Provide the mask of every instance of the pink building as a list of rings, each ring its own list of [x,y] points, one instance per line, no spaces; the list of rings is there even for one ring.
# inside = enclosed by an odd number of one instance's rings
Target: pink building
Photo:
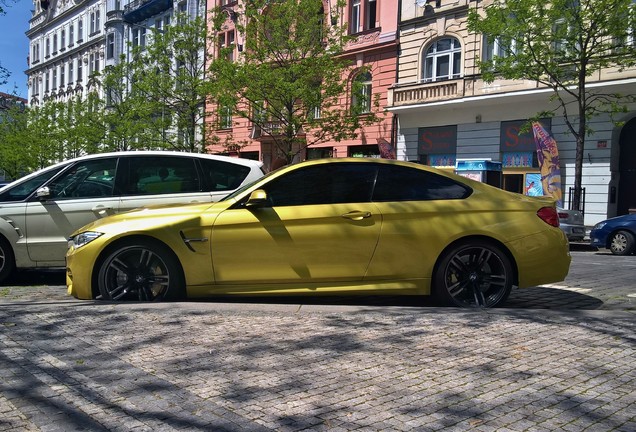
[[[299,160],[333,157],[360,157],[364,156],[377,157],[390,157],[395,145],[397,126],[394,115],[385,111],[389,87],[396,81],[396,76],[398,41],[398,3],[394,0],[348,0],[345,6],[332,14],[332,4],[335,9],[336,0],[323,0],[326,21],[334,25],[345,25],[349,34],[356,36],[346,47],[346,56],[351,59],[353,66],[347,77],[350,89],[355,79],[364,86],[364,95],[369,98],[367,104],[379,118],[379,122],[360,128],[355,139],[337,142],[324,142],[310,146],[299,155]],[[219,144],[209,145],[208,150],[213,153],[229,153],[238,156],[262,160],[267,168],[271,168],[276,157],[271,143],[265,134],[255,133],[255,127],[246,119],[237,117],[218,120],[224,115],[217,110],[209,109],[217,117],[209,119],[209,124],[218,125],[213,134],[220,138]],[[244,37],[235,30],[234,23],[241,7],[241,1],[221,0],[208,0],[208,11],[220,5],[227,15],[220,44],[224,46],[233,46],[237,55],[244,45]],[[349,106],[353,101],[350,93],[341,96],[342,106]],[[241,143],[241,147],[235,151],[226,145],[230,142]],[[340,22],[336,23],[331,20],[332,15],[338,15]],[[375,100],[379,100],[379,108],[374,106]],[[368,70],[368,73],[361,73],[362,69]]]

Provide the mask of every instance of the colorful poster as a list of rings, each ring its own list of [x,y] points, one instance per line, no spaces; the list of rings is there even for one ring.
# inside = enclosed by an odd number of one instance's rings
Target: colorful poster
[[[543,191],[543,187],[541,181],[541,173],[527,173],[525,177],[525,195],[532,196],[542,196],[544,195]]]
[[[563,203],[561,183],[560,164],[557,144],[554,138],[537,122],[533,122],[532,127],[534,137],[537,150],[537,154],[539,166],[541,173],[541,181],[545,195],[551,196],[556,199],[558,206],[562,206]]]

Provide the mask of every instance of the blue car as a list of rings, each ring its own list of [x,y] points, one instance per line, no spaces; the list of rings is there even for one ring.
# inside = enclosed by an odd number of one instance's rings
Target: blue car
[[[616,255],[628,255],[636,252],[636,214],[629,214],[605,220],[596,224],[590,233],[591,245],[597,247],[610,249],[611,252]]]

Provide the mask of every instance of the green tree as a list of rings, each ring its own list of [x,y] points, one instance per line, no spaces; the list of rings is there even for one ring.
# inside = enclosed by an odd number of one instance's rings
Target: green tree
[[[151,39],[147,47],[137,47],[133,50],[132,71],[133,81],[130,88],[137,103],[137,114],[143,115],[148,128],[153,128],[153,137],[160,137],[162,148],[182,151],[205,152],[203,143],[205,106],[207,100],[209,87],[206,71],[205,56],[208,28],[203,17],[188,18],[185,14],[177,14],[174,25],[165,27],[163,31],[153,30]]]
[[[582,168],[586,135],[592,132],[589,125],[590,119],[598,114],[624,112],[627,104],[634,99],[632,95],[624,95],[605,91],[599,86],[590,86],[591,77],[603,69],[613,67],[620,69],[632,66],[636,63],[635,38],[635,10],[632,0],[553,0],[549,2],[538,2],[534,0],[497,0],[484,8],[484,13],[474,9],[469,13],[468,26],[471,31],[484,34],[490,42],[497,42],[500,49],[500,55],[478,63],[485,81],[492,82],[499,76],[508,79],[523,79],[535,81],[553,90],[551,100],[555,102],[555,109],[538,113],[534,118],[561,114],[569,130],[576,141],[574,195],[572,206],[580,209],[582,190]]]
[[[30,163],[25,150],[26,144],[24,134],[28,126],[28,113],[27,108],[18,105],[14,105],[9,108],[0,112],[0,144],[0,166],[8,179],[16,179],[30,171]]]
[[[114,151],[125,151],[139,149],[161,149],[165,147],[164,139],[166,130],[170,128],[169,115],[159,119],[152,113],[156,105],[147,99],[137,88],[136,84],[135,71],[139,66],[132,62],[127,62],[123,55],[119,63],[104,70],[102,82],[105,96],[104,121],[107,132],[105,140],[105,148]]]
[[[224,24],[229,15],[219,7],[212,12],[215,32],[212,36],[212,44],[217,53],[210,62],[211,82],[211,96],[217,106],[218,129],[227,127],[232,115],[246,119],[254,125],[260,136],[268,136],[274,144],[277,154],[289,163],[307,147],[321,142],[341,140],[354,137],[361,126],[376,120],[373,103],[359,103],[349,107],[346,101],[348,77],[352,71],[352,63],[342,54],[348,39],[344,28],[328,25],[322,0],[299,0],[279,2],[255,0],[243,3],[243,9],[234,18],[236,32],[244,37],[245,45],[234,59],[234,46],[225,39]],[[369,100],[370,95],[363,95],[365,89],[354,80],[353,92],[359,96],[356,100]],[[212,141],[220,142],[218,137],[210,133]]]

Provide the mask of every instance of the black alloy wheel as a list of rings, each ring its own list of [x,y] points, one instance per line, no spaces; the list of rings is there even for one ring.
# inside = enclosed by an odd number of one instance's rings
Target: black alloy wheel
[[[433,281],[433,293],[437,300],[448,306],[492,308],[502,304],[510,294],[513,282],[513,270],[509,257],[498,247],[489,243],[480,244],[476,242],[471,242],[458,245],[447,252],[439,263]]]
[[[117,301],[149,301],[176,300],[183,297],[183,284],[179,265],[177,259],[172,251],[161,243],[145,240],[119,244],[101,263],[98,275],[98,286],[102,299]]]

